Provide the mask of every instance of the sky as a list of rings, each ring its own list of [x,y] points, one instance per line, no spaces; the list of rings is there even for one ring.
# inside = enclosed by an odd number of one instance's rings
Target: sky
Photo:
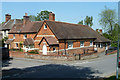
[[[35,15],[35,16],[41,11],[45,10],[52,11],[54,14],[55,12],[55,20],[58,21],[64,22],[73,23],[77,24],[79,21],[84,20],[86,16],[93,16],[93,24],[92,28],[95,30],[96,29],[101,29],[102,27],[99,23],[99,16],[100,18],[99,14],[100,14],[103,9],[104,11],[105,6],[106,6],[111,9],[115,9],[117,14],[118,10],[117,12],[118,8],[118,2],[2,2],[2,18],[1,22],[4,22],[5,20],[5,14],[9,13],[10,14],[11,14],[12,19],[19,19],[24,18],[22,17],[26,14],[24,13],[28,13],[28,15]]]

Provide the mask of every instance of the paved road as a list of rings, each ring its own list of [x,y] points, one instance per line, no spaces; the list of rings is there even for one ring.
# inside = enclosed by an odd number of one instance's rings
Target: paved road
[[[26,78],[30,77],[28,78],[45,78],[43,77],[50,78],[84,78],[89,77],[87,78],[100,77],[105,77],[110,75],[114,73],[115,73],[116,59],[116,54],[112,54],[114,55],[103,56],[99,57],[99,58],[87,60],[77,61],[52,61],[40,60],[26,59],[16,58],[7,62],[4,62],[2,70],[3,70],[3,77],[5,78],[10,77],[14,77],[19,78],[21,77]]]

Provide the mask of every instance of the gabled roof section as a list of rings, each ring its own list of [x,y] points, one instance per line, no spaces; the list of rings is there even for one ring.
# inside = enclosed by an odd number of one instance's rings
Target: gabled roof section
[[[13,29],[11,28],[15,25],[14,24],[22,23],[24,22],[20,19],[13,19],[9,20],[6,22],[2,24],[1,23],[0,30],[8,30]]]
[[[40,42],[39,45],[40,45],[44,38],[45,40],[47,43],[47,44],[51,46],[52,45],[59,45],[59,44],[55,38],[56,37],[43,37]]]

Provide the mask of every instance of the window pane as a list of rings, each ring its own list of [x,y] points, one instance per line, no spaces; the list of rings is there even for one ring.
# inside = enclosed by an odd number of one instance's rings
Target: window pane
[[[44,29],[47,29],[47,25],[44,25]]]
[[[15,39],[15,34],[13,34],[13,39]]]
[[[27,34],[25,34],[24,37],[25,40],[27,38]]]
[[[90,41],[90,45],[94,44],[92,43],[94,42]]]
[[[73,42],[68,42],[68,48],[72,48],[73,46]]]
[[[56,51],[56,48],[54,46],[53,51]]]
[[[18,47],[18,43],[16,43],[16,47]]]
[[[83,47],[84,45],[84,41],[80,41],[80,47]]]

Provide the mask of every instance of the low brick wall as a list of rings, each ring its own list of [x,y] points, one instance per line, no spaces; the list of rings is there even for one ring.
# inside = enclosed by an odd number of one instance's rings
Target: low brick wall
[[[24,52],[16,51],[9,51],[10,57],[15,57],[24,58]]]
[[[37,55],[35,54],[25,53],[25,58],[40,59],[43,60],[75,60],[74,57],[70,56],[58,55]]]
[[[75,60],[75,57],[74,56],[60,55],[45,55],[35,54],[27,53],[26,51],[26,53],[18,51],[10,51],[10,57],[14,57],[25,58],[37,59],[46,60]]]
[[[90,59],[97,58],[99,56],[97,54],[94,54],[90,55],[85,55],[81,57],[81,60]]]
[[[80,54],[71,55],[67,54],[68,55],[64,55],[58,54],[60,55],[56,54],[56,55],[51,54],[45,55],[37,54],[33,54],[25,52],[15,51],[10,51],[10,57],[14,57],[25,58],[37,59],[46,60],[81,60],[85,59],[96,58],[97,56],[97,54],[92,52],[92,53],[86,54],[82,54],[78,55]],[[77,56],[76,57],[76,55],[77,55]]]
[[[97,48],[97,52],[100,53],[105,51],[105,47],[101,48]]]
[[[118,50],[115,50],[111,52],[106,54],[107,55],[113,54],[118,52],[116,51]]]

